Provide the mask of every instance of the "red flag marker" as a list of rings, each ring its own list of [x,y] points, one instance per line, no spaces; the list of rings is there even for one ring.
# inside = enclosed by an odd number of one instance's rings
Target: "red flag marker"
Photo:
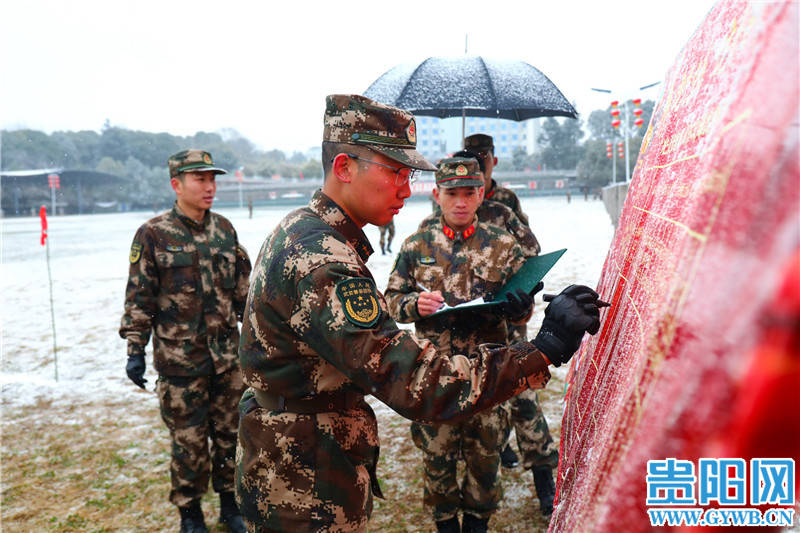
[[[48,226],[47,225],[46,208],[43,204],[40,208],[39,214],[41,221],[41,240],[40,242],[43,247],[46,243],[47,235],[47,230]]]

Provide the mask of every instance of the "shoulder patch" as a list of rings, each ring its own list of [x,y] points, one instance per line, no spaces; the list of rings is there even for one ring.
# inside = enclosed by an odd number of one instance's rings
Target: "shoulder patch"
[[[424,256],[419,259],[419,263],[427,265],[433,264],[437,263],[436,262],[435,258],[431,256]]]
[[[345,315],[349,321],[359,327],[368,328],[373,326],[378,320],[381,310],[373,280],[358,277],[341,281],[336,284],[336,294],[342,304]]]
[[[132,244],[129,257],[131,265],[137,263],[141,257],[141,252],[143,247],[141,243],[134,241]]]

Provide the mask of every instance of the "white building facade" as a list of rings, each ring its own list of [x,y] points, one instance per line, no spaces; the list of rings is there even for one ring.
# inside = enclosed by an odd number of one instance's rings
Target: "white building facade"
[[[534,119],[518,122],[509,120],[478,117],[466,117],[465,130],[466,137],[475,133],[483,133],[493,136],[495,148],[495,155],[501,158],[510,158],[517,148],[521,148],[529,155],[538,151],[538,144],[536,140],[540,130],[540,119]],[[461,149],[462,119],[458,117],[443,119],[424,116],[417,116],[417,150],[421,152],[424,157],[434,162]]]

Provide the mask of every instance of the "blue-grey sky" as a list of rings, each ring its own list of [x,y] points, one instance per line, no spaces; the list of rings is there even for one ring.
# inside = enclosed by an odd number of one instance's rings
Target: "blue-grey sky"
[[[381,74],[395,65],[437,56],[463,56],[466,40],[469,54],[526,61],[543,71],[584,114],[608,105],[610,97],[590,91],[591,87],[615,89],[622,98],[643,85],[662,80],[682,48],[712,6],[713,0],[506,1],[442,2],[407,0],[400,2],[357,1],[337,2],[284,1],[279,2],[184,0],[29,0],[2,2],[0,16],[0,126],[5,129],[27,127],[46,131],[100,129],[107,118],[116,127],[181,134],[234,128],[263,148],[302,151],[319,144],[325,94],[362,92]],[[658,87],[641,94],[655,100]]]

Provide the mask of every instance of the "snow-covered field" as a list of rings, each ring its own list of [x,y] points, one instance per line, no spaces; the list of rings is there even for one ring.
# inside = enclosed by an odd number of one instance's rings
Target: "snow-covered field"
[[[40,224],[38,218],[2,219],[2,279],[0,287],[0,318],[2,322],[2,364],[0,375],[3,409],[13,409],[34,403],[40,395],[68,403],[75,394],[84,402],[93,395],[99,399],[109,395],[139,394],[124,374],[125,343],[117,334],[124,298],[130,242],[137,227],[151,217],[151,212],[55,217],[49,217],[50,253],[57,343],[58,383],[55,379],[49,291],[45,250],[39,243]],[[547,291],[556,291],[573,282],[595,285],[614,230],[601,202],[578,199],[568,204],[563,197],[525,199],[522,205],[545,252],[567,247],[568,251],[545,279]],[[254,260],[266,235],[290,209],[256,209],[252,220],[245,209],[226,209],[219,212],[233,221],[240,239]],[[430,211],[429,202],[410,202],[396,218],[394,252]],[[364,229],[377,252],[370,259],[369,264],[380,289],[385,286],[394,257],[380,254],[377,228],[369,226]],[[151,388],[155,377],[148,368]]]
[[[25,453],[12,440],[20,423],[46,432],[55,414],[60,424],[82,427],[94,419],[99,432],[117,426],[103,421],[127,405],[138,406],[127,413],[118,441],[125,442],[127,431],[131,439],[155,439],[156,454],[135,447],[125,453],[140,454],[166,475],[165,456],[168,446],[157,416],[157,396],[152,392],[143,393],[125,377],[125,343],[117,334],[124,298],[130,244],[136,228],[154,214],[143,212],[133,213],[49,218],[50,249],[58,360],[58,382],[55,378],[49,289],[44,247],[39,245],[39,218],[2,219],[2,250],[0,280],[0,323],[3,453],[15,458]],[[570,283],[596,284],[614,231],[601,201],[577,199],[568,204],[565,197],[523,199],[523,205],[545,253],[566,247],[568,251],[545,279],[545,292],[557,292]],[[378,474],[385,477],[394,498],[378,504],[371,527],[386,530],[380,505],[397,505],[399,501],[413,509],[421,507],[418,475],[412,471],[399,474],[408,478],[392,486],[391,477],[400,466],[392,460],[392,454],[414,454],[405,421],[377,401],[371,401],[379,417],[383,452]],[[242,242],[254,260],[266,235],[291,208],[256,209],[251,220],[246,209],[223,209],[218,212],[232,220]],[[429,201],[410,202],[395,219],[397,233],[391,248],[396,252],[430,210]],[[565,366],[555,370],[553,383],[539,396],[555,436],[559,434]],[[378,229],[369,225],[365,230],[377,251],[368,262],[380,289],[385,287],[394,257],[380,254]],[[519,477],[506,481],[505,505],[521,509],[531,505],[530,479]],[[175,517],[160,492],[153,501],[163,502],[160,508],[141,511],[169,524]],[[5,517],[24,525],[26,504],[20,500]],[[540,303],[530,325],[533,332],[540,322],[544,306]],[[153,391],[155,378],[148,355],[148,391]],[[80,518],[87,508],[80,502],[69,516]],[[168,491],[168,482],[160,479],[155,482],[161,491]],[[522,516],[534,520],[534,511],[525,510]],[[46,433],[33,442],[47,441]],[[397,529],[415,530],[416,525]],[[529,527],[544,527],[533,521]],[[4,491],[8,470],[3,476]]]

